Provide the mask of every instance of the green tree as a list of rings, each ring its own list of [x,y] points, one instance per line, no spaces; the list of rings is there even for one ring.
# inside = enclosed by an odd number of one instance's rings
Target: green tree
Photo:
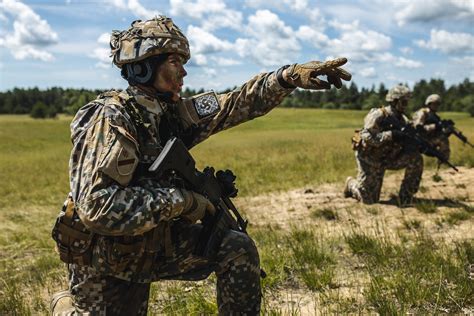
[[[370,94],[372,95],[369,95],[362,105],[362,109],[367,110],[371,109],[372,108],[380,107],[382,104],[382,100],[380,100],[379,95],[374,93]]]
[[[39,101],[34,104],[30,113],[30,116],[34,118],[41,118],[41,119],[45,118],[49,116],[49,110],[48,108],[43,102]]]

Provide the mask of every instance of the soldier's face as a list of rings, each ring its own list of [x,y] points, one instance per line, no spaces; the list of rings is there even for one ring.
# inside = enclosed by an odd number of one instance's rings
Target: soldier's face
[[[185,59],[180,55],[175,53],[168,56],[167,60],[157,67],[157,75],[154,83],[154,87],[161,92],[168,92],[172,93],[172,100],[176,102],[180,99],[180,94],[183,84],[183,79],[187,74],[184,68]]]
[[[407,107],[408,103],[408,99],[404,98],[400,98],[402,99],[398,99],[396,104],[396,108],[399,112],[404,113]]]
[[[432,102],[429,104],[429,108],[433,111],[436,112],[438,109],[440,104],[438,103],[440,102]]]

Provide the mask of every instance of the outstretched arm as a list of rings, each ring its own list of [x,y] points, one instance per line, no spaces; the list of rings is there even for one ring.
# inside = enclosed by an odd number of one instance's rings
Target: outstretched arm
[[[199,143],[211,135],[267,113],[283,101],[282,100],[296,88],[310,89],[314,90],[329,89],[333,85],[339,88],[343,85],[341,80],[351,80],[351,74],[339,67],[348,61],[344,58],[338,58],[338,59],[322,62],[315,61],[304,64],[294,64],[290,66],[285,66],[274,72],[260,74],[254,77],[237,89],[228,93],[219,95],[218,99],[220,103],[221,109],[215,116],[199,124],[195,131],[195,137],[192,145]],[[317,76],[327,76],[327,81],[322,80]]]

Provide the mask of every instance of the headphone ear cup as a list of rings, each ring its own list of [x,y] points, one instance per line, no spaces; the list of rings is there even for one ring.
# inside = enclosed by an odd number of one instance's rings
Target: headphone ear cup
[[[140,63],[135,63],[133,66],[133,74],[134,72],[135,76],[137,76],[144,75],[142,74],[143,72],[143,68]]]
[[[134,68],[137,68],[138,71],[134,73],[135,77],[135,79],[138,83],[145,84],[149,83],[149,82],[153,75],[152,67],[148,61],[145,61],[142,63],[134,65]]]
[[[124,78],[131,83],[146,84],[151,84],[150,80],[152,80],[154,76],[152,66],[149,61],[142,61],[137,63],[129,64],[125,64],[123,69],[121,73]]]

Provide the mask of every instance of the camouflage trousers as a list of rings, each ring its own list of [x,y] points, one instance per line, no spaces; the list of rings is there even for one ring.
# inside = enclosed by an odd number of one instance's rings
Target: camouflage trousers
[[[226,315],[259,315],[261,297],[259,256],[255,244],[247,235],[231,230],[226,234],[217,253],[216,260],[212,262],[201,258],[197,259],[192,254],[202,227],[201,225],[186,225],[184,230],[179,233],[173,247],[173,256],[167,259],[160,257],[153,269],[153,275],[156,280],[201,280],[207,278],[213,271],[217,275],[217,299],[219,314]],[[76,315],[147,315],[150,283],[136,283],[97,273],[92,267],[84,266],[70,265],[70,291],[74,298],[75,303]]]
[[[450,147],[449,140],[448,138],[444,136],[439,136],[441,137],[437,137],[429,139],[428,138],[429,143],[435,147],[438,151],[440,151],[446,160],[449,160],[450,156]]]
[[[375,162],[362,158],[358,152],[356,152],[356,159],[358,167],[358,172],[357,179],[352,179],[346,184],[351,196],[366,204],[376,203],[379,201],[385,170],[396,170],[405,169],[404,178],[400,187],[399,196],[400,200],[405,201],[409,201],[418,190],[422,175],[423,169],[423,160],[420,152],[403,152],[395,159],[379,162]]]

